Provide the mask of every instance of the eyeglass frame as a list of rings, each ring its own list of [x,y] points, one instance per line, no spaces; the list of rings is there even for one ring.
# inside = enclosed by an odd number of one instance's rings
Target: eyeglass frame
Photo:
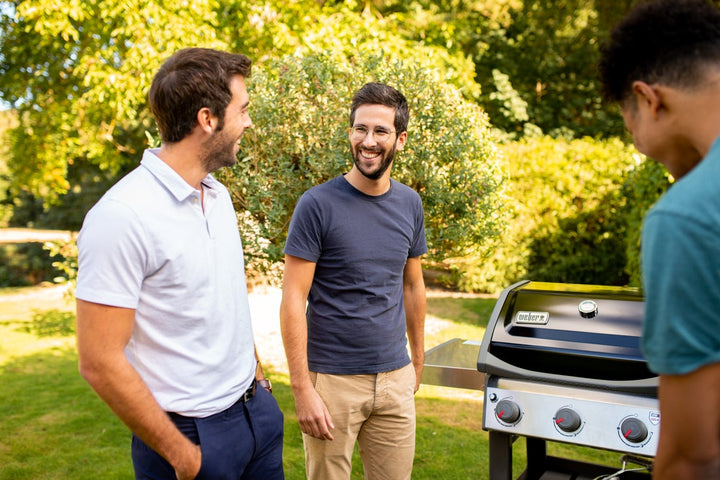
[[[389,141],[389,136],[394,133],[398,136],[398,131],[386,130],[382,127],[378,133],[378,127],[371,129],[364,125],[358,125],[350,127],[350,138],[354,141],[364,141],[372,131],[373,138],[379,143],[385,143]],[[360,138],[354,138],[358,129],[365,130],[365,134]],[[387,134],[388,139],[382,139],[378,138],[378,134],[382,135]]]

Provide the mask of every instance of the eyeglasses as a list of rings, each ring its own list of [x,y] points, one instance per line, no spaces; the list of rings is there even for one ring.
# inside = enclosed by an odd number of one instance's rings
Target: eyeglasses
[[[377,127],[372,130],[373,139],[379,143],[383,143],[388,141],[392,133],[396,133],[395,131],[391,131],[381,127]],[[350,136],[353,141],[361,141],[365,139],[368,135],[370,131],[366,126],[353,126],[351,130]]]

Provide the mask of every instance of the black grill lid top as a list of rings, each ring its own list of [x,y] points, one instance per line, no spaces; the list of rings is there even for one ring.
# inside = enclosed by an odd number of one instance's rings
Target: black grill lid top
[[[644,307],[644,299],[640,291],[634,288],[536,282],[523,281],[508,288],[500,295],[488,324],[478,360],[478,371],[509,377],[615,388],[656,385],[656,377],[648,370],[640,348],[640,340]]]

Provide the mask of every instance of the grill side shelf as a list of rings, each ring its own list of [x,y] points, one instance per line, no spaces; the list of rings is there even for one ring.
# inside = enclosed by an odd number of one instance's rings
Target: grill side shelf
[[[425,384],[476,390],[483,390],[485,377],[476,367],[476,361],[480,347],[480,342],[455,338],[437,346],[426,352],[421,382]]]

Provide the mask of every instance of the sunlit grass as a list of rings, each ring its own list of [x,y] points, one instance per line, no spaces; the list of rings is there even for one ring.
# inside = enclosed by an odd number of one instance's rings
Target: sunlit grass
[[[73,331],[73,304],[57,289],[30,288],[0,291],[0,416],[3,420],[3,433],[0,437],[0,480],[61,480],[132,479],[129,431],[79,376]],[[482,430],[482,392],[478,391],[423,385],[416,398],[417,412],[417,444],[413,479],[425,480],[488,479],[488,433]],[[426,344],[428,349],[454,338],[481,340],[494,303],[494,298],[468,297],[429,297],[428,313],[436,330],[427,333]],[[305,479],[302,439],[294,411],[294,401],[286,372],[270,371],[274,387],[273,392],[285,416],[284,462],[287,480]],[[619,464],[620,454],[554,444],[549,444],[549,453],[585,461],[615,465]],[[523,471],[525,459],[524,442],[521,437],[514,447],[514,479]],[[353,479],[362,479],[362,466],[357,452],[354,457]]]

